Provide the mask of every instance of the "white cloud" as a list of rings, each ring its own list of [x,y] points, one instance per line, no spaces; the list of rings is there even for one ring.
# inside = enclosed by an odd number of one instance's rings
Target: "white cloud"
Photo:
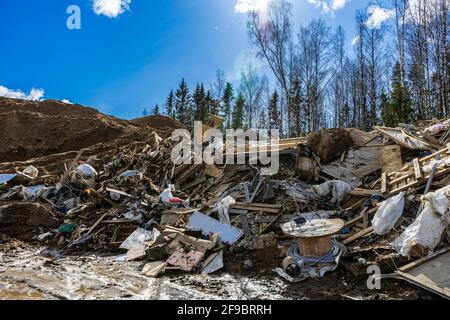
[[[0,96],[3,97],[18,99],[37,101],[37,100],[41,100],[44,96],[45,90],[41,89],[32,88],[29,94],[27,94],[20,90],[17,90],[9,89],[3,86],[0,86]]]
[[[262,11],[262,12],[266,11],[270,0],[237,0],[237,2],[234,8],[235,12],[242,13],[246,13],[252,11]]]
[[[97,15],[104,15],[110,18],[115,18],[126,11],[128,11],[131,0],[93,0],[93,4],[92,7],[94,11]]]
[[[336,11],[344,8],[348,0],[332,0],[331,7],[332,10]]]
[[[356,36],[352,39],[352,44],[353,46],[357,44],[358,44],[359,40],[359,36],[358,35]]]
[[[71,102],[67,99],[63,99],[62,102],[68,104],[74,104]]]
[[[319,8],[325,13],[329,13],[333,14],[337,11],[343,9],[345,6],[350,0],[307,0],[309,3]]]
[[[394,14],[395,14],[395,9],[390,9],[382,8],[378,6],[374,5],[371,5],[367,10],[367,11],[369,15],[368,19],[366,22],[366,26],[369,28],[373,29],[377,29],[381,27],[382,23],[388,19]]]

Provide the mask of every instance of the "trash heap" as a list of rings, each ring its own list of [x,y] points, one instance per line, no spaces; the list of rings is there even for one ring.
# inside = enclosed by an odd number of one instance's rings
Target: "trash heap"
[[[394,273],[398,267],[448,247],[450,240],[448,231],[450,198],[450,121],[435,121],[414,125],[401,125],[397,128],[375,127],[371,133],[353,129],[328,129],[308,136],[279,142],[284,146],[280,155],[280,171],[272,177],[262,176],[258,165],[220,165],[193,164],[173,165],[171,153],[175,145],[169,138],[163,139],[155,132],[144,142],[131,143],[121,148],[119,153],[106,158],[84,156],[82,148],[71,162],[66,162],[59,176],[44,174],[33,164],[0,174],[0,232],[9,236],[82,251],[97,250],[112,252],[122,261],[142,261],[142,273],[150,277],[170,272],[197,272],[208,274],[218,271],[234,256],[238,257],[243,270],[254,270],[256,256],[263,260],[268,257],[250,253],[269,248],[278,265],[272,270],[289,282],[299,282],[311,277],[320,278],[342,266],[356,276],[367,275],[366,270],[371,265],[379,265],[384,273]]]

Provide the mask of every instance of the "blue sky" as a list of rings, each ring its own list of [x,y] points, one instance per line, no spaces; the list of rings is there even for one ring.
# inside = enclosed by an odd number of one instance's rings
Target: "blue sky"
[[[198,81],[208,83],[214,79],[216,68],[222,69],[229,80],[236,81],[240,71],[248,62],[251,50],[246,31],[247,14],[235,9],[238,2],[255,4],[266,0],[131,0],[127,8],[122,6],[123,12],[111,12],[111,7],[94,13],[92,0],[1,0],[0,5],[0,38],[2,42],[0,53],[0,89],[18,94],[16,89],[28,94],[32,88],[45,89],[45,98],[66,99],[72,102],[94,107],[105,113],[128,119],[141,116],[143,108],[152,109],[156,103],[163,104],[169,90],[176,87],[183,76],[191,87]],[[294,7],[294,20],[296,24],[307,24],[314,18],[323,17],[332,28],[340,24],[346,29],[349,48],[355,34],[354,23],[354,13],[356,9],[364,8],[370,1],[362,0],[292,0]],[[78,5],[81,10],[81,30],[69,30],[66,26],[66,20],[69,16],[66,12],[68,5]],[[109,1],[119,2],[124,0],[97,0],[102,5]]]

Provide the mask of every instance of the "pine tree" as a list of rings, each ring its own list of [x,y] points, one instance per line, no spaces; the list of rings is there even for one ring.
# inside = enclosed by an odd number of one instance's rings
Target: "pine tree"
[[[188,87],[186,83],[184,78],[183,78],[175,94],[175,119],[179,121],[189,127],[192,126],[192,117],[191,102],[191,98]]]
[[[382,117],[384,124],[385,125],[391,127],[395,127],[399,121],[397,114],[396,114],[392,104],[390,102],[388,95],[384,92],[383,91],[380,97],[381,101],[381,105],[380,108],[382,113]]]
[[[153,111],[153,115],[160,115],[160,108],[158,104],[156,104]]]
[[[401,67],[398,61],[394,67],[392,78],[392,86],[390,98],[389,103],[385,102],[383,116],[384,123],[389,126],[396,126],[400,122],[404,123],[408,123],[413,120],[412,117],[412,105],[408,87],[406,83],[402,80],[402,76]]]
[[[208,115],[208,106],[206,98],[205,91],[203,83],[201,85],[197,84],[196,88],[193,95],[193,99],[194,119],[196,121],[201,121],[204,123],[206,122]]]
[[[279,96],[276,90],[275,90],[269,102],[268,110],[269,116],[269,124],[271,129],[280,129],[281,121],[281,116],[279,108]]]
[[[165,104],[165,108],[167,116],[174,118],[174,95],[173,90],[171,90]]]
[[[237,97],[233,112],[233,121],[232,119],[233,125],[233,129],[240,129],[243,127],[244,113],[245,100],[243,94],[239,93],[238,97]]]
[[[225,121],[225,128],[230,128],[231,126],[231,116],[232,108],[231,103],[232,105],[232,100],[234,99],[233,88],[231,83],[227,82],[224,91],[222,98],[223,106],[223,114]]]
[[[147,108],[144,108],[143,112],[142,113],[144,117],[148,116],[148,112]]]
[[[210,90],[208,90],[206,94],[205,101],[206,99],[208,113],[215,115],[218,115],[219,113],[219,109],[217,101],[214,99],[212,94]]]

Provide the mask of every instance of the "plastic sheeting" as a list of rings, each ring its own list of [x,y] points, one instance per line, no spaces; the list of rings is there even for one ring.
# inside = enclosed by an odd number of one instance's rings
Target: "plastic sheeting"
[[[397,195],[391,197],[383,202],[381,204],[373,218],[372,223],[375,233],[379,235],[384,235],[390,232],[390,230],[394,227],[398,220],[402,215],[404,207],[404,192],[402,192]]]
[[[76,168],[76,172],[80,174],[82,177],[89,178],[95,177],[97,176],[97,172],[91,165],[87,164],[82,164]]]
[[[244,234],[244,231],[229,224],[224,224],[217,220],[203,214],[199,212],[195,212],[190,218],[186,228],[196,231],[202,231],[202,235],[208,236],[211,234],[217,233],[220,241],[228,244],[232,244],[239,240]]]
[[[172,192],[175,191],[175,186],[173,185],[169,185],[169,187],[164,190],[160,195],[160,198],[164,205],[168,207],[173,206],[175,206],[183,202],[183,200],[179,198],[173,196]]]
[[[32,178],[37,178],[39,174],[39,172],[37,168],[31,165],[30,165],[22,171],[22,173]]]
[[[35,185],[37,186],[26,187],[22,187],[22,195],[24,200],[27,201],[36,201],[49,189],[44,186],[46,185]]]
[[[0,185],[3,184],[4,184],[12,180],[13,179],[18,175],[14,174],[0,174]]]
[[[153,231],[149,231],[141,228],[137,228],[120,246],[120,249],[125,249],[129,250],[137,246],[143,245],[146,242],[154,242],[156,239],[160,234],[160,233],[157,229],[153,229]]]
[[[416,219],[392,244],[397,251],[404,256],[410,256],[412,248],[417,246],[430,252],[438,245],[441,239],[442,235],[450,221],[449,209],[450,203],[450,186],[448,186],[421,197],[424,204],[422,211]]]
[[[235,205],[236,201],[233,197],[229,196],[226,197],[219,201],[216,207],[213,211],[218,213],[220,223],[232,224],[231,223],[228,211],[230,206]]]
[[[335,203],[335,204],[341,202],[349,192],[353,190],[353,186],[346,182],[337,180],[332,180],[319,185],[313,186],[314,191],[319,195],[324,197],[330,195],[332,196],[330,202]]]

